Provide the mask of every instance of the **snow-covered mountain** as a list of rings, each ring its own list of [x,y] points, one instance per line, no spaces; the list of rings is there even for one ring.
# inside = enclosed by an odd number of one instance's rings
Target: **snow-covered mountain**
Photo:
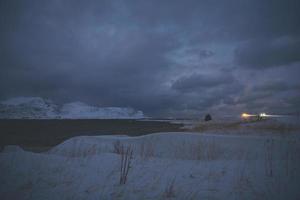
[[[144,116],[142,111],[137,111],[131,108],[111,107],[101,107],[91,106],[81,102],[74,102],[65,104],[61,106],[54,103],[50,100],[46,100],[42,98],[38,97],[16,97],[0,102],[0,118],[17,119],[23,118],[34,119],[55,119],[59,118],[74,119],[128,119],[143,118]]]
[[[0,102],[0,118],[11,118],[15,119],[22,118],[31,118],[35,119],[36,118],[40,119],[53,118],[58,118],[59,114],[59,107],[51,101],[38,97],[15,97],[17,98],[12,98],[5,101]]]
[[[61,118],[69,118],[73,119],[80,118],[100,118],[105,119],[105,118],[109,119],[128,118],[143,118],[144,116],[142,111],[137,111],[131,108],[111,107],[99,107],[91,106],[81,102],[71,102],[73,103],[68,103],[63,105],[60,111],[61,111],[60,114]]]

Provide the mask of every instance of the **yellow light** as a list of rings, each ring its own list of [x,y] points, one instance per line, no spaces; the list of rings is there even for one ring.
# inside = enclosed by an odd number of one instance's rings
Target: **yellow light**
[[[246,113],[242,113],[241,117],[242,115],[242,118],[246,118],[250,117],[250,115]]]

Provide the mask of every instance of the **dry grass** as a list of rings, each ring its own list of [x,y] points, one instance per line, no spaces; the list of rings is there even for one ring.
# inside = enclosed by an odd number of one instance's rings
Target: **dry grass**
[[[220,146],[216,144],[216,142],[212,140],[208,140],[200,139],[199,140],[192,142],[188,142],[184,141],[177,143],[176,142],[176,147],[174,150],[174,156],[176,159],[191,160],[215,160],[219,158],[222,153],[222,150]]]
[[[175,196],[175,177],[173,180],[168,183],[164,191],[163,196],[163,197],[167,199],[171,198],[175,198],[176,194]]]
[[[219,147],[214,141],[205,141],[199,140],[199,141],[191,145],[191,154],[195,156],[195,160],[216,160],[220,155],[221,151]]]
[[[120,154],[121,154],[121,153],[123,146],[122,146],[120,141],[118,140],[114,142],[113,145],[113,153]]]
[[[294,131],[299,131],[300,129],[300,127],[296,126],[297,125],[292,125],[281,123],[268,123],[264,124],[258,124],[255,126],[250,126],[251,129],[256,130],[261,130],[273,132],[282,132],[286,133]]]
[[[273,154],[274,144],[274,139],[269,139],[265,141],[264,144],[266,156],[265,159],[265,170],[266,176],[272,177],[273,175],[273,156],[274,158]]]
[[[241,126],[240,126],[242,122],[208,122],[204,123],[201,123],[195,126],[194,131],[205,132],[203,131],[218,130],[235,130],[241,128]]]
[[[252,121],[246,120],[248,121],[227,122],[202,122],[195,126],[196,127],[192,130],[195,131],[203,132],[210,131],[230,131],[234,130],[237,131],[237,130],[242,132],[251,130],[256,131],[268,131],[276,133],[287,133],[291,132],[300,131],[300,127],[299,125],[291,124],[287,124],[282,122],[274,121],[263,120],[261,121]]]
[[[236,170],[237,176],[233,183],[233,194],[236,195],[237,199],[244,199],[247,197],[252,196],[252,199],[272,200],[275,199],[285,199],[290,197],[295,192],[291,184],[293,184],[297,175],[294,168],[297,166],[299,148],[297,139],[286,140],[282,141],[282,140],[277,141],[273,139],[266,139],[264,143],[264,147],[262,152],[265,154],[264,159],[264,166],[265,172],[262,176],[260,180],[264,183],[260,185],[255,185],[255,177],[253,178],[250,170],[247,166],[246,157],[244,158],[245,162],[240,168]],[[278,142],[285,142],[279,145],[285,145],[284,148],[286,148],[286,153],[281,156],[279,160],[276,156],[276,150],[278,150]]]
[[[127,146],[125,146],[122,144],[120,144],[120,153],[121,157],[120,168],[120,182],[119,180],[120,185],[126,183],[129,171],[129,170],[131,167],[131,161],[133,154],[133,147],[132,149],[131,145]]]
[[[154,157],[155,153],[155,149],[153,143],[146,141],[142,141],[141,145],[140,143],[140,148],[139,153],[140,151],[140,157],[143,159],[148,159],[152,157]]]

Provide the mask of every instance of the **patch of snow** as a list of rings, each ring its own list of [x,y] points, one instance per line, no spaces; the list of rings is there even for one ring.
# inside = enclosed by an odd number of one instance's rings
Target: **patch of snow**
[[[298,200],[300,196],[299,186],[300,182],[299,138],[280,137],[273,137],[270,133],[269,137],[251,136],[218,135],[181,132],[183,133],[160,133],[138,137],[100,136],[83,136],[72,138],[53,148],[48,152],[44,153],[18,152],[12,152],[0,153],[0,196],[4,199],[127,199],[133,200],[144,199],[246,199]],[[133,147],[134,151],[126,185],[119,185],[121,156],[114,151],[116,142]]]

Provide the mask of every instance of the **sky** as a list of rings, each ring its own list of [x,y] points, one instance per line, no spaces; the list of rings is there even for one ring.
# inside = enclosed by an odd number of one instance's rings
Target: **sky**
[[[146,115],[156,117],[180,117],[199,116],[205,113],[220,115],[235,114],[243,112],[291,113],[300,112],[300,0],[294,0],[180,0],[144,0],[53,0],[49,1],[31,0],[0,0],[0,100],[18,96],[37,96],[51,99],[56,102],[62,103],[74,101],[81,101],[92,105],[103,106],[131,107],[143,111]]]

